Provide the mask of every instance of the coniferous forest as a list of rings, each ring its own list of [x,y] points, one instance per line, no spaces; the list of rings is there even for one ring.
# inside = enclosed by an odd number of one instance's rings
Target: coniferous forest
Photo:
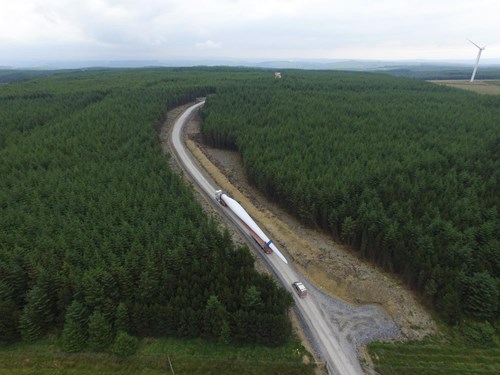
[[[278,80],[255,80],[244,85],[222,88],[209,97],[202,113],[204,140],[212,145],[238,150],[241,154],[249,180],[269,197],[307,224],[329,232],[335,238],[352,246],[364,256],[390,271],[400,274],[409,286],[415,289],[449,322],[455,323],[462,319],[497,324],[500,308],[500,96],[483,96],[415,80],[360,73],[308,72],[288,71]]]
[[[269,277],[256,273],[248,248],[235,246],[228,233],[202,211],[191,190],[168,166],[155,129],[163,120],[168,109],[214,92],[217,88],[253,78],[256,72],[182,69],[141,69],[92,71],[54,74],[47,78],[41,78],[0,86],[0,345],[22,340],[32,341],[49,334],[61,336],[64,351],[73,352],[88,348],[99,351],[109,347],[115,339],[117,348],[129,345],[133,336],[201,337],[222,342],[278,345],[288,340],[291,330],[287,314],[292,298]]]
[[[487,325],[498,324],[500,287],[500,97],[482,96],[416,80],[359,73],[287,71],[276,81],[271,72],[253,69],[177,69],[95,70],[68,73],[56,71],[49,76],[0,86],[0,345],[58,335],[65,351],[102,350],[112,345],[126,348],[135,336],[201,337],[220,342],[279,345],[291,336],[287,313],[293,299],[269,277],[257,274],[247,248],[232,244],[229,234],[203,212],[189,187],[168,167],[155,129],[163,122],[167,110],[208,94],[203,114],[203,139],[213,145],[240,151],[251,182],[303,222],[326,231],[387,270],[398,273],[451,324],[465,319]]]

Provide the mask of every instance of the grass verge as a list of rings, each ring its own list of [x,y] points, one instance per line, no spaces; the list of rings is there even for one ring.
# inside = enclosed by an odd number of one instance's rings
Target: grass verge
[[[119,359],[110,352],[99,353],[87,352],[72,354],[62,352],[60,338],[48,338],[31,344],[19,343],[6,347],[0,347],[0,375],[33,374],[69,374],[89,375],[102,374],[173,374],[178,375],[187,374],[191,375],[202,374],[314,374],[315,364],[306,364],[311,360],[311,356],[298,341],[290,341],[285,345],[275,348],[251,346],[234,346],[217,344],[198,339],[175,339],[171,338],[151,339],[143,339],[136,354],[126,359]]]
[[[430,336],[421,342],[395,343],[373,343],[368,346],[369,353],[374,363],[376,371],[383,375],[409,375],[424,374],[428,375],[455,374],[500,374],[500,350],[498,346],[487,348],[472,347],[466,344],[456,334]]]

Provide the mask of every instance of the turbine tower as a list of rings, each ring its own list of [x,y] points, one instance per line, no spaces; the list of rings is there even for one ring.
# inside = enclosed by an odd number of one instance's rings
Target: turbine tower
[[[477,70],[481,54],[485,47],[481,47],[475,43],[468,39],[469,41],[479,49],[475,65],[470,81],[472,83],[474,80]]]

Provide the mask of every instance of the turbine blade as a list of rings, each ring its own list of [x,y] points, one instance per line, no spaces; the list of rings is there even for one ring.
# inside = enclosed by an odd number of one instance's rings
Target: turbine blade
[[[469,39],[467,39],[467,40],[478,48],[481,49],[485,49],[480,47],[480,46],[473,42]]]

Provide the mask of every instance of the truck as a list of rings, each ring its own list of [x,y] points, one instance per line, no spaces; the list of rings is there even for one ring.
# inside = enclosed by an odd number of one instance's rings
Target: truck
[[[292,285],[294,289],[299,296],[299,297],[304,298],[307,296],[307,290],[304,285],[300,282],[299,281],[295,281]]]
[[[235,214],[237,217],[245,227],[252,238],[256,241],[259,246],[265,253],[270,254],[275,253],[284,263],[289,264],[284,256],[256,223],[242,206],[235,200],[230,197],[220,189],[215,192],[215,199],[221,206]]]

